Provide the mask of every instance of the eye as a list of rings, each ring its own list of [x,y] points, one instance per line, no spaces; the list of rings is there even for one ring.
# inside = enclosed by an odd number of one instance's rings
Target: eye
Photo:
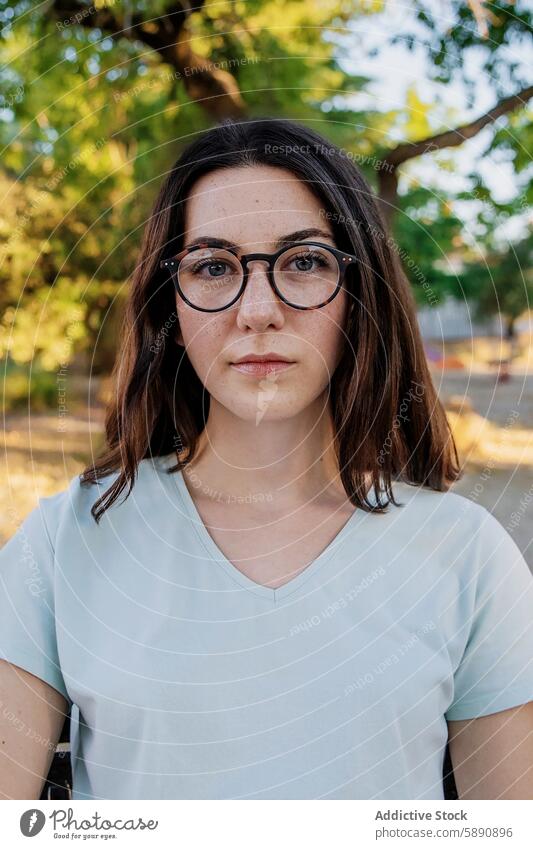
[[[293,254],[287,262],[286,268],[289,270],[293,269],[301,273],[307,273],[315,271],[319,269],[329,268],[332,264],[332,260],[321,251],[303,251],[297,254]]]
[[[185,260],[180,268],[181,274],[191,277],[206,277],[210,279],[230,277],[241,274],[240,269],[229,254],[208,256],[198,259],[190,258]],[[204,275],[202,275],[205,268],[208,272]]]
[[[230,268],[229,264],[223,260],[207,259],[195,263],[189,268],[189,272],[193,274],[198,274],[205,268],[209,268],[211,276],[223,276],[229,272],[226,270]]]

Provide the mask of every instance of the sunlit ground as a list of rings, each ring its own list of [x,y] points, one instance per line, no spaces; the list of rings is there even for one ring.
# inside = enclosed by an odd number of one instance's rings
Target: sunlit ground
[[[454,487],[456,491],[487,507],[509,531],[533,569],[533,376],[515,375],[507,382],[497,382],[493,374],[469,374],[464,371],[433,371],[433,379],[445,404],[462,460],[466,463],[466,475]],[[103,429],[103,410],[101,405],[70,412],[61,419],[55,412],[28,416],[24,413],[7,415],[0,469],[0,544],[9,538],[23,518],[37,502],[38,497],[55,493],[65,488],[71,480],[100,449]]]
[[[67,487],[71,479],[80,472],[96,452],[102,441],[103,419],[102,411],[92,409],[90,422],[88,415],[70,414],[61,420],[53,413],[28,416],[21,414],[11,414],[6,417],[6,427],[3,438],[0,466],[0,544],[12,534],[22,519],[37,502],[39,497],[56,493]]]

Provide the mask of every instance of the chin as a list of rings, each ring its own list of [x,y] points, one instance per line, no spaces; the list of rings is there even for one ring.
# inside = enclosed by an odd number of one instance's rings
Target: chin
[[[274,397],[270,397],[265,391],[263,398],[260,391],[247,393],[250,397],[244,397],[243,392],[237,400],[234,394],[231,398],[219,398],[218,401],[237,418],[258,426],[263,423],[288,420],[298,414],[306,405],[302,403],[302,399],[297,399],[294,393],[279,390]]]

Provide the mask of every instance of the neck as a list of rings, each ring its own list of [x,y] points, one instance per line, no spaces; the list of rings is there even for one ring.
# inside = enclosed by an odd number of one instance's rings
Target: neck
[[[198,450],[194,459],[184,470],[198,493],[226,493],[232,496],[255,496],[254,500],[267,503],[281,511],[296,505],[307,504],[314,499],[328,501],[332,499],[345,501],[346,496],[338,474],[338,466],[333,447],[334,433],[326,394],[322,395],[299,415],[278,421],[262,420],[257,423],[237,418],[211,396],[208,421],[199,439]]]

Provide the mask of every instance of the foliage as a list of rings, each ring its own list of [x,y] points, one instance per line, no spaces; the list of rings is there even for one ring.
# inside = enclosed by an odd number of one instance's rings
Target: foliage
[[[2,364],[2,375],[6,378],[4,382],[3,398],[5,409],[27,411],[30,404],[32,413],[48,410],[57,404],[58,392],[55,375],[42,369],[33,369],[28,366],[16,366],[5,361]]]
[[[533,309],[533,240],[530,232],[526,237],[501,252],[494,251],[487,256],[484,263],[476,262],[470,263],[465,270],[465,277],[469,293],[476,305],[476,314],[481,317],[501,313],[507,320],[507,331],[510,337],[514,332],[514,321],[526,310]]]
[[[142,41],[75,23],[66,25],[49,13],[52,5],[0,1],[0,23],[3,39],[0,79],[0,143],[4,151],[0,180],[0,356],[52,372],[82,353],[93,370],[104,372],[112,365],[118,318],[137,257],[141,233],[158,186],[184,143],[213,122],[203,106],[189,97],[185,78]],[[214,4],[196,4],[186,18],[186,36],[196,55],[233,76],[250,116],[274,115],[308,122],[352,155],[375,188],[380,160],[398,136],[415,141],[433,133],[432,104],[423,100],[417,87],[409,88],[405,104],[388,111],[353,107],[352,94],[365,91],[371,81],[366,75],[348,72],[342,56],[353,17],[386,13],[386,2],[359,0],[227,0]],[[532,144],[530,116],[525,109],[504,120],[488,139],[488,150],[511,159],[524,184],[523,196],[498,205],[478,174],[471,175],[472,191],[436,197],[429,188],[411,182],[401,196],[394,234],[408,274],[422,304],[428,297],[428,286],[437,298],[458,290],[456,277],[446,271],[446,257],[450,251],[468,254],[454,200],[482,200],[479,221],[491,252],[495,225],[524,210],[531,197],[527,152]],[[487,40],[474,31],[472,10],[459,0],[451,0],[453,24],[446,32],[431,3],[414,2],[418,28],[411,41],[426,48],[436,79],[448,81],[462,64],[466,50],[483,48],[485,73],[494,75],[498,87],[509,45],[522,42],[529,14],[503,1],[491,6],[499,22],[491,21]],[[134,3],[135,14],[149,22],[177,5],[168,0]],[[113,13],[131,15],[132,3],[114,0]],[[504,80],[519,82],[520,69],[510,63]],[[483,286],[472,269],[471,290],[482,294]]]

